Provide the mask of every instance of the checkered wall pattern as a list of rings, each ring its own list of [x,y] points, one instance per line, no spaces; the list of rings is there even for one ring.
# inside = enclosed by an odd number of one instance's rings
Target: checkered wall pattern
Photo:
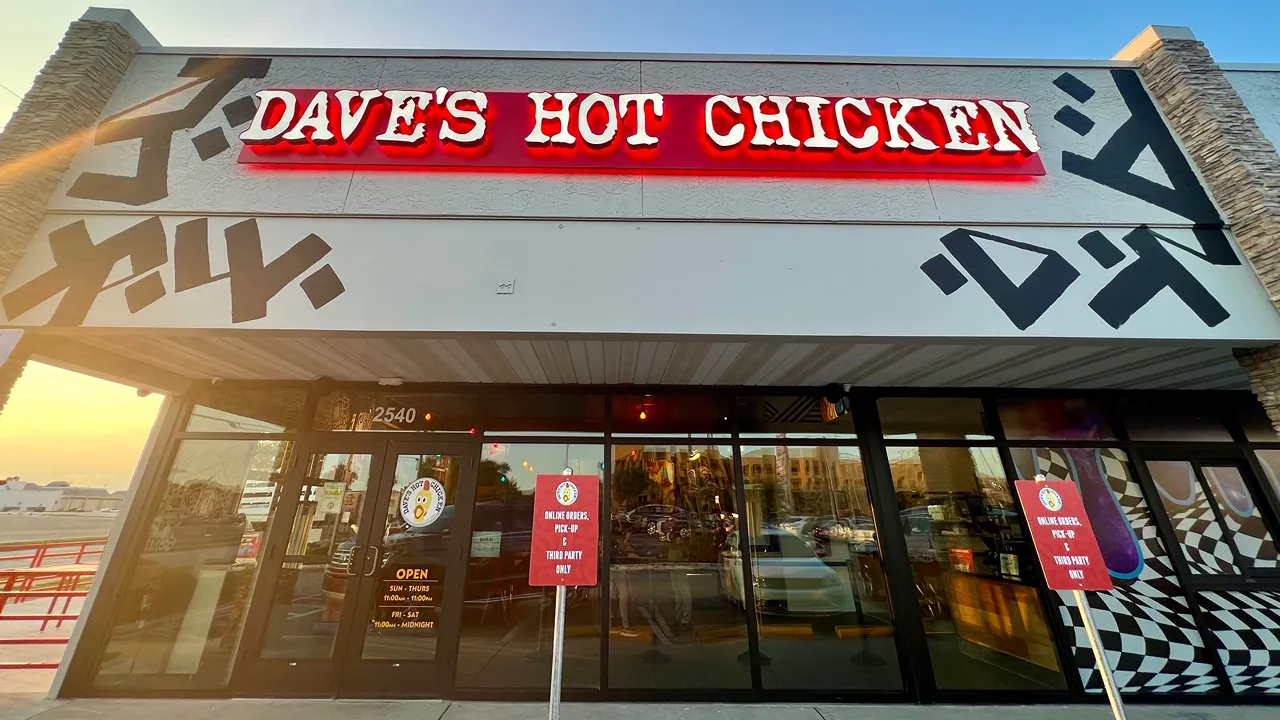
[[[1234,690],[1239,693],[1280,694],[1280,592],[1229,592],[1205,591],[1197,594],[1197,601],[1207,615],[1207,624],[1219,643],[1218,651]]]
[[[1205,643],[1192,619],[1186,595],[1178,581],[1138,484],[1132,478],[1124,452],[1114,449],[1090,451],[1100,465],[1122,512],[1134,531],[1144,563],[1138,577],[1128,580],[1116,579],[1113,591],[1087,593],[1092,614],[1116,681],[1123,693],[1206,693],[1220,690]],[[1087,636],[1070,592],[1057,592],[1056,601],[1063,619],[1073,636],[1074,657],[1086,691],[1101,693],[1103,689]],[[1036,470],[1052,480],[1074,480],[1069,457],[1065,450],[1044,448],[1035,450]]]
[[[1235,567],[1234,556],[1229,545],[1225,540],[1222,527],[1213,513],[1206,495],[1194,481],[1190,485],[1192,496],[1188,499],[1174,498],[1161,487],[1157,479],[1157,488],[1161,493],[1171,523],[1189,567],[1193,573],[1207,575],[1239,575],[1239,570]]]

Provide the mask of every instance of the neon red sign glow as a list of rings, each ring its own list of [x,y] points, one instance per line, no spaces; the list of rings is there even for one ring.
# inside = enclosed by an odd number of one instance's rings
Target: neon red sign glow
[[[795,173],[955,174],[1044,175],[1038,141],[1027,116],[1028,106],[1018,101],[758,95],[735,96],[665,95],[656,93],[488,92],[439,88],[432,90],[265,90],[258,93],[258,113],[242,136],[240,163],[259,165],[341,165],[503,170],[778,174]]]

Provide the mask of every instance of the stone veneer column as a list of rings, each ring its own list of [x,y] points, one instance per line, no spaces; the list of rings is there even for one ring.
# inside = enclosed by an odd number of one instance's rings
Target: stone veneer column
[[[159,45],[132,13],[126,10],[89,8],[81,18],[70,25],[54,54],[50,57],[0,136],[0,288],[23,254],[43,218],[49,201],[64,175],[75,152],[81,147],[140,47]],[[27,341],[20,342],[7,361],[0,362],[0,412],[21,373],[28,355]]]
[[[1198,169],[1243,252],[1274,303],[1280,306],[1280,154],[1262,133],[1249,111],[1203,44],[1186,27],[1150,26],[1114,58],[1135,61],[1146,85]],[[1280,345],[1259,349],[1236,349],[1236,358],[1249,374],[1252,388],[1274,424],[1280,431]]]

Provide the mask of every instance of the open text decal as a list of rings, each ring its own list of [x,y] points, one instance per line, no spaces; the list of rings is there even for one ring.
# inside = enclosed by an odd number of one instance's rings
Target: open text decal
[[[1044,175],[1039,143],[1028,116],[1028,104],[1013,100],[928,99],[908,97],[832,97],[775,95],[711,96],[649,93],[489,92],[440,88],[433,90],[340,89],[335,91],[274,89],[258,91],[256,116],[240,136],[244,146],[238,161],[253,164],[352,165],[494,169],[778,173],[923,173]]]

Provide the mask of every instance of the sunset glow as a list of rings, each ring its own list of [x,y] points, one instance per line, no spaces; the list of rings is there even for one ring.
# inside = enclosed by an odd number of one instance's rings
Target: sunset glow
[[[114,490],[127,488],[163,398],[155,394],[141,399],[134,388],[30,361],[0,416],[0,477],[18,476],[23,480],[42,484],[62,479],[73,484]]]

